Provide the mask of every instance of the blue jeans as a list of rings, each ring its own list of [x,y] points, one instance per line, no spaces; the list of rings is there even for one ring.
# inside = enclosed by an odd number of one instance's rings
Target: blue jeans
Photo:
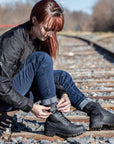
[[[67,72],[60,70],[53,70],[53,64],[52,60],[50,56],[44,52],[34,52],[27,58],[23,65],[18,72],[14,77],[12,84],[13,89],[15,90],[23,96],[30,97],[34,102],[38,102],[36,101],[41,100],[42,104],[45,105],[49,105],[52,103],[57,103],[56,89],[55,87],[54,78],[55,76],[58,81],[64,88],[69,94],[69,98],[71,102],[72,106],[73,106],[79,109],[82,109],[84,106],[89,100],[76,86],[71,77]],[[7,111],[11,110],[10,106],[7,110]]]
[[[43,52],[34,52],[27,58],[24,64],[20,70],[15,76],[12,85],[13,89],[14,89],[23,96],[27,96],[28,97],[30,95],[34,102],[41,100],[43,105],[49,105],[49,104],[57,102],[56,92],[54,80],[53,73],[53,63],[51,58],[47,53]],[[29,93],[29,92],[33,94],[32,95],[30,94]]]
[[[63,86],[64,88],[68,93],[70,101],[72,106],[80,110],[82,110],[85,105],[89,102],[92,101],[92,100],[88,98],[78,89],[73,81],[71,76],[70,75],[70,74],[65,71],[61,70],[55,70],[54,73],[54,77],[58,80],[59,84]]]

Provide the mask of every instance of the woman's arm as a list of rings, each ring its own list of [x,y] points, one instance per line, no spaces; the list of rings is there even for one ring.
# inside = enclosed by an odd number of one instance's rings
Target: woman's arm
[[[19,60],[22,53],[22,44],[18,37],[18,35],[15,35],[11,33],[7,37],[3,38],[1,36],[0,49],[1,52],[0,57],[0,100],[1,100],[8,104],[17,109],[20,109],[27,112],[31,110],[33,106],[33,102],[29,99],[21,95],[15,91],[12,87],[12,81],[15,74],[18,69],[18,67],[17,65]]]

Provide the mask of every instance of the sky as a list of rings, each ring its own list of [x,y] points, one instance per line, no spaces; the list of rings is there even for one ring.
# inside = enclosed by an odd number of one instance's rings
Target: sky
[[[76,11],[74,10],[78,11],[82,11],[87,13],[90,14],[92,13],[92,9],[95,4],[98,0],[55,0],[65,8],[69,9],[71,11]],[[20,1],[24,2],[27,0],[0,0],[0,5],[7,3],[11,3],[20,2]]]

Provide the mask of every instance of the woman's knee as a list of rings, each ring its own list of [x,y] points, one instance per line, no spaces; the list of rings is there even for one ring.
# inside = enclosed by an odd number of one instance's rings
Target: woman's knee
[[[63,78],[69,81],[71,79],[71,75],[67,72],[66,71],[62,71],[62,77],[65,77]]]
[[[30,58],[35,59],[38,63],[38,61],[50,64],[54,64],[53,63],[51,56],[45,52],[35,52],[31,54],[30,57]]]
[[[62,81],[66,80],[71,79],[71,75],[67,72],[63,70],[59,70],[55,71],[54,75],[57,79],[61,80],[62,78]]]

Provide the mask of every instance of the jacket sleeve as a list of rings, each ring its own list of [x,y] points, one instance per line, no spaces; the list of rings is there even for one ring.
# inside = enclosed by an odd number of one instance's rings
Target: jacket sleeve
[[[20,39],[16,39],[16,38],[13,34],[12,36],[4,38],[0,43],[0,100],[13,107],[17,109],[20,109],[26,112],[28,112],[32,109],[33,105],[33,101],[32,101],[28,98],[21,95],[15,91],[12,87],[12,80],[14,75],[17,68],[17,64],[19,59],[21,55],[22,50],[21,41],[18,40]]]
[[[58,98],[62,98],[60,97],[64,94],[68,94],[69,95],[68,93],[64,88],[55,77],[54,77],[56,89],[56,93]]]

